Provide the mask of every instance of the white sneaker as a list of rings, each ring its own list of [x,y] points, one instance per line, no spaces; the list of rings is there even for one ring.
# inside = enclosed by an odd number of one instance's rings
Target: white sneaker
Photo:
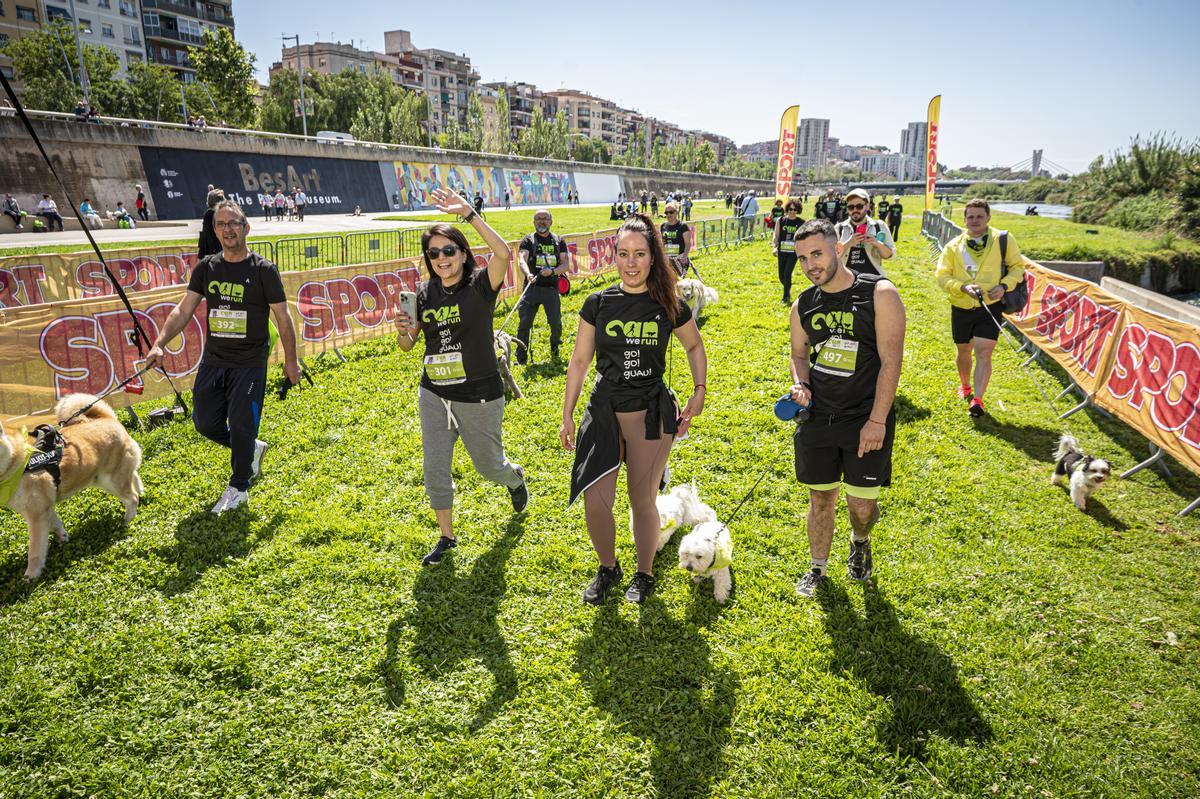
[[[240,491],[231,486],[227,486],[221,497],[211,510],[212,514],[220,514],[226,511],[248,504],[249,499],[247,491]]]
[[[256,479],[260,476],[262,459],[269,446],[267,442],[256,439],[255,444],[252,462],[252,472],[251,479]]]

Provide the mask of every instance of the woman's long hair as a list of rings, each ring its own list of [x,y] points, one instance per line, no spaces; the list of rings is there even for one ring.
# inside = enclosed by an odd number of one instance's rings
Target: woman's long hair
[[[463,267],[462,285],[468,285],[476,269],[476,263],[472,252],[465,236],[459,229],[448,223],[434,223],[423,233],[421,241],[421,249],[422,255],[430,281],[436,280],[440,282],[440,276],[436,273],[428,256],[429,242],[435,236],[443,236],[459,247],[465,255]]]
[[[651,266],[647,281],[648,295],[663,308],[673,321],[679,313],[680,303],[676,293],[678,274],[670,264],[657,227],[648,215],[636,213],[627,218],[617,231],[617,240],[625,232],[639,233],[646,238],[651,256]]]

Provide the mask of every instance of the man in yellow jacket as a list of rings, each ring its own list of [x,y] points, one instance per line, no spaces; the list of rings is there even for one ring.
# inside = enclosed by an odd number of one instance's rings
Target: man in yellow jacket
[[[983,399],[992,371],[992,354],[1000,332],[997,322],[1003,311],[1002,299],[1006,291],[1011,290],[1024,279],[1023,255],[1011,235],[990,226],[990,207],[985,199],[973,199],[967,203],[964,210],[966,231],[948,243],[942,252],[936,272],[938,285],[948,294],[952,306],[951,313],[952,334],[957,350],[956,363],[960,380],[957,396],[969,402],[968,411],[972,417],[984,416]],[[971,383],[972,355],[974,355],[974,391]]]

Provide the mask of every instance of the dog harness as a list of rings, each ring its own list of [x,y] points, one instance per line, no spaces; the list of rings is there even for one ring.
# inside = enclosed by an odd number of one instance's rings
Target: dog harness
[[[6,505],[15,494],[24,475],[43,471],[49,474],[53,479],[57,490],[61,483],[60,463],[62,458],[64,442],[57,429],[49,424],[39,425],[31,434],[22,429],[22,435],[31,435],[35,437],[35,443],[31,445],[26,444],[23,467],[16,469],[0,481],[0,505]]]
[[[714,573],[731,565],[732,561],[732,539],[724,544],[718,540],[712,565],[704,572],[703,576],[708,577],[712,576]]]
[[[1085,471],[1095,459],[1094,457],[1076,452],[1071,452],[1066,454],[1056,467],[1056,473],[1064,475],[1072,474],[1077,471]]]

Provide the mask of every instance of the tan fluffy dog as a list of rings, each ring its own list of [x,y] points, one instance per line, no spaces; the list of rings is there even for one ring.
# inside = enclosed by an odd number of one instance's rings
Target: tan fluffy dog
[[[56,503],[87,487],[96,486],[118,497],[125,506],[125,523],[130,522],[135,516],[143,489],[137,470],[141,463],[141,450],[106,403],[100,402],[60,430],[64,445],[60,466],[61,482],[57,489],[50,474],[40,471],[24,475],[6,506],[24,517],[30,533],[26,580],[36,580],[45,565],[51,528],[61,542],[69,539],[65,527],[55,508]],[[24,455],[29,438],[6,430],[0,438],[0,478],[7,477],[27,462]],[[94,399],[91,395],[74,394],[61,399],[56,408],[56,418],[61,422]]]

